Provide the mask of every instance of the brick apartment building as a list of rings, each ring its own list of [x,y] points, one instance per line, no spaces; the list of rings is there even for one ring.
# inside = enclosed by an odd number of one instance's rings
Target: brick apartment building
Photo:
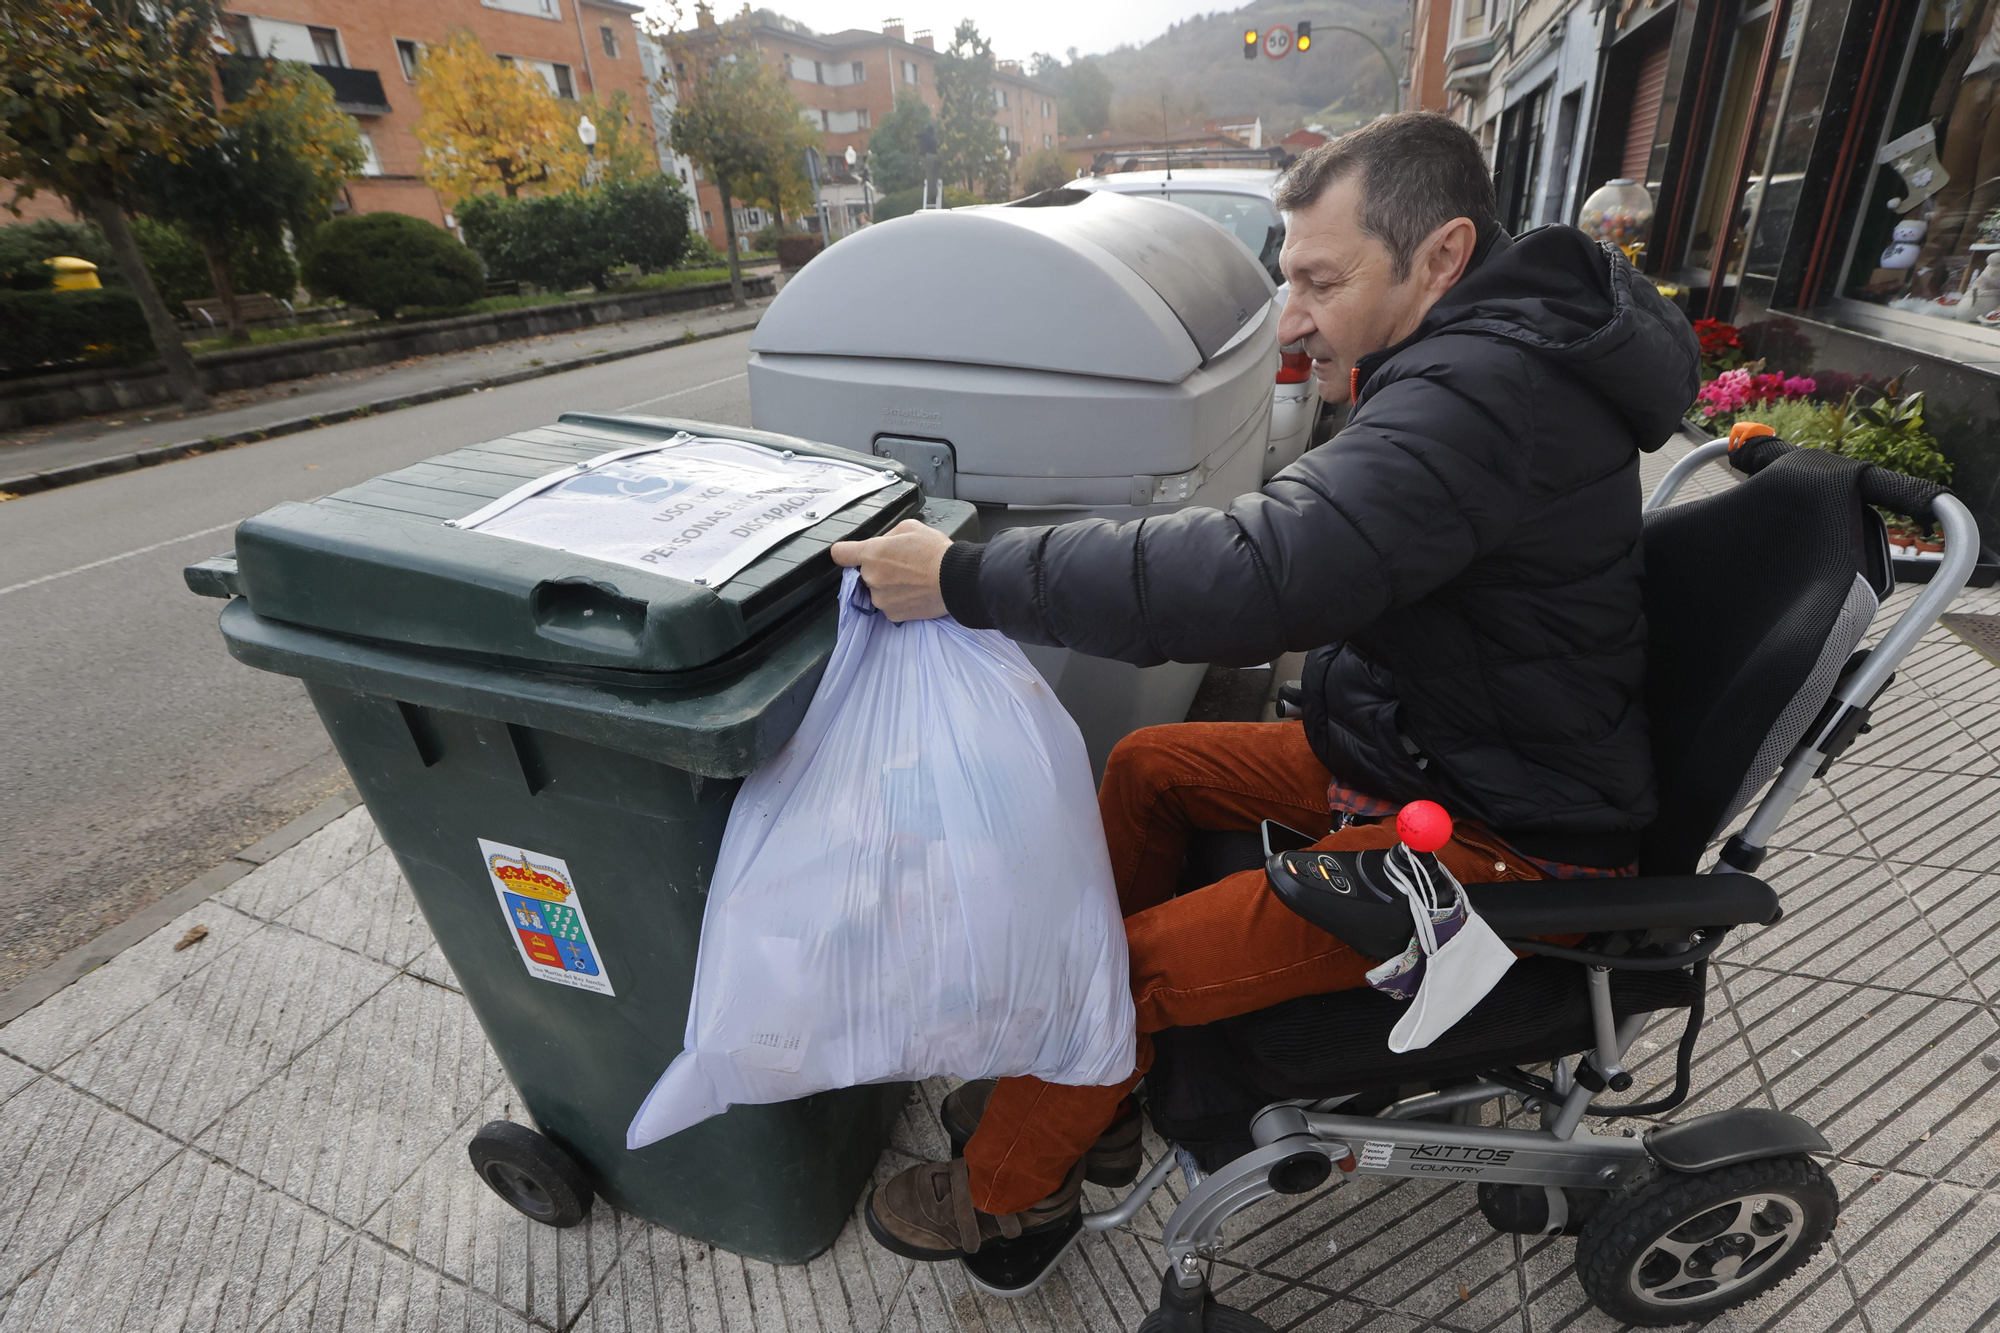
[[[489,51],[539,73],[557,97],[572,98],[593,92],[606,99],[616,90],[628,93],[639,132],[657,146],[655,102],[636,20],[643,7],[618,0],[261,0],[229,9],[223,25],[240,55],[304,61],[332,87],[338,105],[357,120],[368,156],[363,175],[350,182],[336,208],[361,213],[393,209],[443,224],[449,205],[420,179],[421,147],[412,131],[422,112],[414,80],[422,46],[442,42],[453,29],[470,28]],[[29,203],[24,216],[70,216],[59,200],[45,193]],[[681,174],[686,166],[662,152],[662,168]]]
[[[421,180],[421,147],[413,132],[422,110],[414,84],[422,46],[443,41],[454,28],[470,28],[489,51],[539,73],[556,97],[571,98],[594,92],[603,100],[622,90],[630,97],[634,121],[650,143],[654,134],[647,77],[642,67],[640,34],[633,21],[643,8],[620,0],[390,0],[253,0],[225,18],[232,41],[241,54],[306,61],[333,86],[338,104],[358,120],[369,156],[365,174],[348,185],[346,202],[358,213],[395,209],[442,224],[450,201],[442,200]]]
[[[899,92],[914,92],[936,113],[940,109],[934,68],[938,54],[932,34],[921,30],[906,38],[902,21],[890,18],[879,31],[852,29],[818,35],[801,25],[765,10],[756,12],[748,35],[763,59],[784,74],[808,121],[823,132],[822,151],[830,163],[841,159],[849,146],[865,153],[873,130],[890,111]],[[993,83],[994,119],[1013,157],[1059,144],[1055,90],[1023,73],[1017,61],[999,61]],[[863,196],[859,186],[842,184],[827,191],[836,236],[859,223]],[[717,190],[707,180],[696,181],[701,229],[719,249],[726,241]],[[738,206],[738,233],[747,235],[768,222],[760,210]]]
[[[421,180],[421,147],[413,132],[422,110],[414,82],[422,48],[461,27],[472,29],[488,51],[538,72],[558,98],[626,91],[640,132],[653,144],[663,170],[678,176],[696,197],[691,221],[720,249],[726,239],[715,188],[667,145],[664,132],[672,107],[659,47],[635,25],[643,6],[616,0],[249,0],[224,17],[229,37],[240,54],[303,61],[331,85],[340,108],[357,119],[368,156],[364,174],[349,183],[337,208],[344,212],[400,211],[446,225],[450,205]],[[906,40],[900,20],[887,21],[880,32],[856,29],[820,36],[790,20],[759,10],[751,35],[764,60],[786,74],[789,87],[821,134],[827,162],[836,164],[851,144],[861,153],[900,91],[916,92],[936,113],[935,42],[927,31]],[[1059,144],[1055,91],[1023,73],[1017,61],[1000,61],[993,81],[994,119],[1013,157]],[[826,191],[835,235],[862,222],[864,192],[858,184],[840,184]],[[26,203],[24,217],[71,216],[58,198],[45,193]],[[761,210],[738,206],[738,233],[746,237],[768,223]]]

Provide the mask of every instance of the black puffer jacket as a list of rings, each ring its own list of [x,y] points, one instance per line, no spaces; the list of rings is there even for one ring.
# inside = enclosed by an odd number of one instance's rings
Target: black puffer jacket
[[[1427,797],[1498,830],[1532,853],[1564,852],[1600,865],[1619,859],[1656,810],[1643,690],[1645,633],[1641,602],[1639,452],[1661,446],[1699,387],[1699,347],[1687,320],[1616,252],[1562,226],[1510,239],[1494,230],[1464,276],[1408,340],[1359,363],[1357,400],[1346,429],[1227,510],[1193,509],[1121,525],[1104,520],[1004,531],[983,547],[958,543],[946,557],[945,599],[955,617],[1020,639],[1148,665],[1168,660],[1253,664],[1306,648],[1307,731],[1317,755],[1344,782],[1394,802]]]

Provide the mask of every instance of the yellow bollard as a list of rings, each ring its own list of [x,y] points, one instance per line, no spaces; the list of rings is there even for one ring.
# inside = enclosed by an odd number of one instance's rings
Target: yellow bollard
[[[80,258],[60,256],[43,261],[55,270],[53,282],[54,289],[60,291],[96,290],[101,288],[96,265]]]

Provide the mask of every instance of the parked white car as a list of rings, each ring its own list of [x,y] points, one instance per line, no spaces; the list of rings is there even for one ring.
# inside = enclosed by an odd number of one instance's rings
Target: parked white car
[[[1270,169],[1193,168],[1171,167],[1159,170],[1140,170],[1078,176],[1067,188],[1107,191],[1160,198],[1194,209],[1225,229],[1255,255],[1279,286],[1274,302],[1274,317],[1281,311],[1289,291],[1277,260],[1284,236],[1284,222],[1273,201],[1281,171]],[[1321,414],[1321,398],[1308,355],[1298,346],[1285,347],[1275,378],[1269,440],[1262,474],[1264,481],[1295,460],[1314,443],[1314,431]]]

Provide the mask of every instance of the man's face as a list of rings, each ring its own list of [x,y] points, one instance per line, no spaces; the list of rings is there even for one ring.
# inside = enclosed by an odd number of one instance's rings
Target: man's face
[[[1329,186],[1315,203],[1291,214],[1279,262],[1291,287],[1278,330],[1282,344],[1301,343],[1314,361],[1324,399],[1342,403],[1349,398],[1351,369],[1361,357],[1393,345],[1414,332],[1438,294],[1426,277],[1425,254],[1440,237],[1431,237],[1403,281],[1395,282],[1390,251],[1360,226],[1360,172],[1355,172]]]

